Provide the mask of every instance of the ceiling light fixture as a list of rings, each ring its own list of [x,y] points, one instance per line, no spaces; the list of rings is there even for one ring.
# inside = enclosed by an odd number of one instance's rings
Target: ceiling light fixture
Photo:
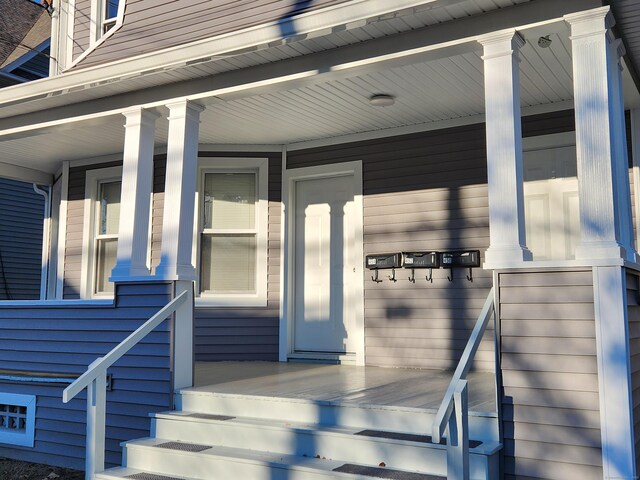
[[[369,97],[369,103],[373,106],[385,107],[393,105],[395,103],[395,99],[392,95],[384,94],[377,94]]]
[[[550,38],[550,35],[546,35],[548,36],[543,36],[539,37],[538,42],[538,46],[542,48],[547,48],[551,45],[552,41]]]

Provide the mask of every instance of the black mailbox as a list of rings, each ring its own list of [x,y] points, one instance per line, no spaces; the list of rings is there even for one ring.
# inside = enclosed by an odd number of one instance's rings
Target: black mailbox
[[[439,261],[438,252],[402,252],[403,262],[403,266],[406,268],[439,268]]]
[[[392,269],[392,274],[388,277],[391,281],[396,282],[395,272],[395,268],[399,268],[401,265],[401,253],[391,253],[387,254],[366,255],[366,268],[375,271],[375,276],[372,276],[372,280],[377,283],[383,282],[379,279],[378,270],[383,269]]]
[[[400,260],[402,256],[398,253],[393,253],[387,254],[366,255],[366,269],[384,269],[399,268],[401,264]]]
[[[440,266],[443,268],[472,268],[480,266],[480,250],[470,250],[468,251],[458,251],[440,252]]]

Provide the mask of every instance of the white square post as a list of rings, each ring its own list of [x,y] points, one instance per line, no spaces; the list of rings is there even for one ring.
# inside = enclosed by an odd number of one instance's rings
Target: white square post
[[[137,108],[123,113],[126,119],[121,196],[120,218],[117,249],[117,262],[112,271],[111,281],[119,281],[139,277],[149,276],[150,272],[147,263],[147,256],[150,210],[150,201],[152,193],[155,122],[159,115],[154,111]]]
[[[608,6],[563,17],[571,27],[577,159],[579,190],[581,240],[576,248],[576,259],[624,259],[635,260],[632,232],[625,133],[619,58],[621,51],[610,30],[614,23]]]
[[[514,265],[532,259],[532,255],[526,246],[524,212],[522,143],[519,83],[519,50],[524,44],[523,38],[514,30],[506,30],[482,36],[478,40],[483,46],[487,155],[489,209],[490,245],[485,254],[485,261],[489,268]]]
[[[192,263],[192,250],[195,197],[197,178],[199,115],[205,108],[190,101],[185,100],[167,105],[170,111],[164,205],[161,253],[160,263],[156,269],[156,277],[172,280],[188,280],[192,281],[196,279],[195,268]]]

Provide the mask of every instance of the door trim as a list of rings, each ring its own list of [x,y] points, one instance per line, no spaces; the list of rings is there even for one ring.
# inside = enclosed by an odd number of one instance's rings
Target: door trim
[[[283,242],[284,260],[282,272],[284,278],[283,285],[283,300],[284,304],[281,310],[279,336],[279,361],[287,361],[293,353],[294,295],[294,271],[295,193],[296,183],[303,180],[329,178],[343,176],[353,176],[354,188],[354,206],[356,214],[355,234],[356,244],[354,248],[354,254],[362,260],[356,262],[356,281],[351,285],[354,302],[354,310],[356,317],[354,324],[355,331],[350,333],[355,335],[355,365],[365,365],[364,304],[363,229],[363,200],[362,161],[349,162],[285,170],[283,175],[282,196],[284,207],[284,231]],[[338,362],[346,359],[336,358]]]

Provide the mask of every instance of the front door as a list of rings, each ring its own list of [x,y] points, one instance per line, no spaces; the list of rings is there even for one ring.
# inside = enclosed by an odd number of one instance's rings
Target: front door
[[[354,299],[357,265],[356,250],[356,209],[354,203],[354,175],[344,175],[335,177],[299,180],[295,184],[294,261],[293,353],[340,354],[354,353],[357,348],[355,303]]]

